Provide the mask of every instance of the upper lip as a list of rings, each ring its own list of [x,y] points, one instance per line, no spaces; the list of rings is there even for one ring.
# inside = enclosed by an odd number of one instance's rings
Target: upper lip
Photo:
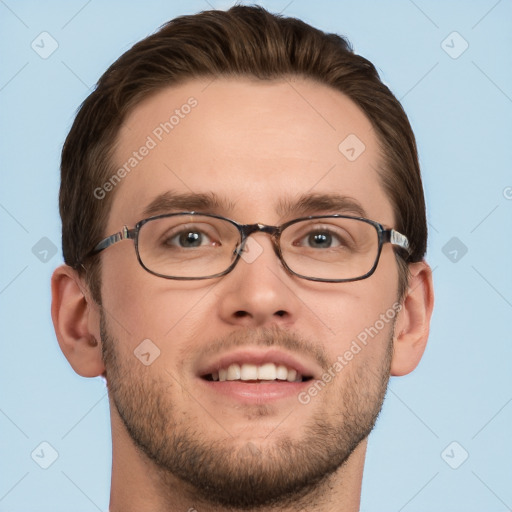
[[[209,361],[205,361],[200,367],[198,372],[198,376],[203,377],[218,371],[222,368],[227,368],[232,364],[248,364],[261,365],[267,363],[273,363],[277,365],[284,365],[289,369],[293,369],[304,377],[310,377],[317,378],[321,374],[321,370],[317,364],[305,361],[295,355],[275,348],[264,350],[253,348],[245,348],[223,354]]]

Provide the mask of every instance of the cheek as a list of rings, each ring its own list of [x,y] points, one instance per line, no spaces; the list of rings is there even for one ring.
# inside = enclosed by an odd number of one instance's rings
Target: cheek
[[[131,339],[130,345],[139,343],[145,339],[151,339],[160,347],[175,338],[190,336],[191,330],[197,329],[198,323],[203,323],[213,316],[208,311],[211,306],[208,293],[214,284],[212,281],[177,281],[164,279],[150,274],[139,265],[132,247],[133,254],[127,250],[123,253],[114,251],[105,258],[102,267],[102,303],[110,325],[120,337]]]
[[[400,307],[396,302],[397,296],[395,282],[390,285],[388,278],[385,283],[377,283],[378,279],[373,280],[369,279],[352,283],[346,283],[340,284],[338,289],[319,293],[304,294],[301,298],[304,303],[312,313],[311,318],[315,319],[321,331],[326,337],[326,346],[331,343],[342,344],[356,337],[360,333],[373,326],[377,323],[377,327],[382,327],[380,319],[384,317],[386,326],[394,318]]]
[[[357,359],[375,358],[380,359],[383,354],[382,350],[387,346],[392,326],[401,308],[397,301],[398,272],[393,253],[381,259],[375,273],[367,279],[350,283],[334,284],[332,288],[325,286],[320,290],[315,289],[303,290],[301,300],[312,313],[309,317],[317,326],[316,336],[323,344],[330,360],[334,361],[348,351],[347,358],[351,358],[357,353]],[[359,347],[364,348],[359,355]]]

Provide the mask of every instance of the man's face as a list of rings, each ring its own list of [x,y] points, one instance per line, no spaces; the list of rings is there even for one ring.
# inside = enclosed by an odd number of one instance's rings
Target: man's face
[[[238,507],[283,501],[293,493],[305,492],[338,469],[370,431],[381,406],[389,376],[393,330],[389,312],[397,298],[398,272],[391,244],[384,245],[377,271],[369,278],[344,284],[307,281],[287,273],[277,257],[268,234],[251,234],[256,257],[242,258],[232,272],[220,278],[195,281],[167,280],[148,273],[138,263],[132,241],[117,243],[102,254],[102,341],[114,423],[125,426],[133,441],[156,466],[164,480],[171,474],[187,483],[193,496],[202,493],[210,501]],[[322,85],[303,80],[267,82],[218,79],[212,82],[194,81],[159,92],[136,107],[123,125],[115,155],[116,166],[120,167],[151,138],[155,144],[118,184],[105,235],[109,235],[146,217],[147,206],[162,194],[213,194],[220,200],[202,211],[225,216],[241,223],[279,225],[298,216],[290,207],[306,196],[345,196],[359,203],[368,217],[390,228],[394,225],[393,209],[380,184],[381,161],[375,132],[363,113],[346,97]],[[212,374],[224,372],[232,364],[247,365],[270,363],[301,371],[308,381],[213,381]],[[352,133],[366,145],[357,159],[348,159],[337,147]],[[301,212],[301,216],[346,213],[326,204]],[[161,201],[159,213],[198,210],[198,204],[181,204],[175,209]],[[151,364],[145,364],[133,354],[144,339],[151,360],[160,352]],[[173,115],[180,108],[179,120],[168,133],[158,127]],[[353,343],[368,328],[372,334],[355,349]],[[194,107],[181,109],[191,96],[198,102]],[[316,380],[324,382],[311,391]]]

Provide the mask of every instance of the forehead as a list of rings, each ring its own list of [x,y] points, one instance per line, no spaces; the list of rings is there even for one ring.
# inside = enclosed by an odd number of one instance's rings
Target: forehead
[[[283,219],[282,204],[291,204],[309,195],[339,194],[359,202],[369,217],[387,224],[394,222],[391,206],[381,187],[379,177],[381,162],[377,137],[370,122],[359,108],[346,96],[328,87],[309,80],[293,78],[270,81],[219,78],[212,80],[194,80],[162,90],[143,101],[127,117],[120,131],[114,155],[114,163],[119,180],[111,187],[115,192],[108,224],[110,229],[118,229],[120,224],[132,225],[140,219],[159,195],[169,193],[176,195],[212,194],[219,199],[224,213],[241,222],[275,223]]]

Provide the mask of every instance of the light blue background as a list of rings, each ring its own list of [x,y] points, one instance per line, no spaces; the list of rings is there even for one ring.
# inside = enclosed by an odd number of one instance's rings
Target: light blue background
[[[512,508],[512,379],[511,362],[512,274],[511,270],[512,184],[512,1],[339,1],[274,0],[260,3],[273,11],[300,18],[324,30],[346,34],[358,52],[372,60],[407,111],[418,140],[426,194],[430,234],[427,258],[434,270],[436,302],[429,345],[418,369],[409,376],[392,379],[383,412],[370,439],[363,488],[361,511],[501,512]],[[0,5],[0,65],[1,154],[0,220],[2,233],[0,283],[1,344],[0,461],[0,511],[107,511],[109,498],[111,450],[108,404],[105,385],[100,379],[84,379],[75,374],[60,351],[51,325],[49,280],[53,269],[60,263],[60,223],[57,206],[60,150],[77,108],[106,67],[133,44],[176,15],[229,6],[229,2],[202,1],[25,1],[1,0]],[[60,454],[54,464],[44,471],[31,458],[32,451],[45,440]],[[31,49],[31,42],[43,31],[49,32],[60,47],[46,60]],[[450,58],[440,44],[455,30],[470,44],[458,59]],[[458,469],[451,469],[440,454],[454,440],[470,455]],[[58,253],[44,264],[32,253],[33,246],[44,236],[58,247]],[[469,251],[455,263],[442,253],[444,245],[456,236]],[[457,447],[447,460],[457,462],[461,452]]]

